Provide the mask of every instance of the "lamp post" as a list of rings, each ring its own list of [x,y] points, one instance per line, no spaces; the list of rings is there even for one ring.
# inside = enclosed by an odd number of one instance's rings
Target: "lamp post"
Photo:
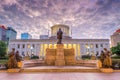
[[[87,49],[88,47],[88,55],[91,56],[90,51],[90,47],[88,45]]]
[[[30,49],[31,51],[31,58],[32,56],[33,49],[32,45]]]
[[[88,45],[88,47],[88,52],[91,53],[89,52],[90,48]]]

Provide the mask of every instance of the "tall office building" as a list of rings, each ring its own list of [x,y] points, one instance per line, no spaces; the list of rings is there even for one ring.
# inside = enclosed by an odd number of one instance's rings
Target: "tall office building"
[[[8,41],[11,40],[16,39],[17,32],[11,27],[9,27],[8,26],[7,31],[6,37]]]
[[[3,41],[7,42],[8,44],[9,40],[17,39],[16,38],[17,32],[11,27],[7,27],[3,25],[0,25],[0,40]]]
[[[2,41],[6,41],[7,40],[6,37],[7,27],[3,25],[0,25],[0,40]]]
[[[21,35],[21,39],[31,39],[33,37],[28,33],[22,33]]]

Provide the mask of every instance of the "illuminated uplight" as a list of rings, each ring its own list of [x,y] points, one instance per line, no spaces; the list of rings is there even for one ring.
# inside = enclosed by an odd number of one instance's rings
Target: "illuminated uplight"
[[[89,54],[88,50],[86,53],[87,54]]]
[[[53,45],[51,44],[49,44],[49,48],[52,49],[53,47]]]
[[[69,49],[72,48],[72,44],[68,44],[68,47]]]
[[[27,47],[30,48],[30,44],[28,44]]]
[[[89,45],[87,48],[90,49]]]
[[[67,44],[64,44],[64,49],[67,49]]]

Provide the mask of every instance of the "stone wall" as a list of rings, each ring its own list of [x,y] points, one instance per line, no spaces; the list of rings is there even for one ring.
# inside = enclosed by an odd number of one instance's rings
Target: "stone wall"
[[[69,49],[64,49],[64,53],[63,51],[64,55],[63,53],[64,57],[65,65],[75,65],[76,63],[75,57],[75,53],[73,48]],[[60,57],[58,55],[56,58],[57,52],[57,50],[55,49],[51,49],[47,48],[46,50],[45,61],[47,65],[55,65],[55,61],[58,59],[55,59]]]
[[[45,63],[48,65],[55,65],[56,53],[56,49],[51,49],[47,48],[46,51],[45,59]]]

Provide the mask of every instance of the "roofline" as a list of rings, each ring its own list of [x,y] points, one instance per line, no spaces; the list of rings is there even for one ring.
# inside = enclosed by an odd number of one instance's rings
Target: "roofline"
[[[52,28],[58,26],[64,26],[68,28],[70,27],[68,25],[60,24],[56,24],[51,27]]]
[[[16,39],[14,40],[10,40],[10,42],[54,42],[58,40],[56,39],[23,39],[25,40],[20,39]],[[78,42],[79,41],[83,42],[88,41],[97,41],[95,42],[102,41],[108,41],[109,43],[110,39],[63,39],[63,43],[65,41],[73,41],[74,43],[74,41]]]

